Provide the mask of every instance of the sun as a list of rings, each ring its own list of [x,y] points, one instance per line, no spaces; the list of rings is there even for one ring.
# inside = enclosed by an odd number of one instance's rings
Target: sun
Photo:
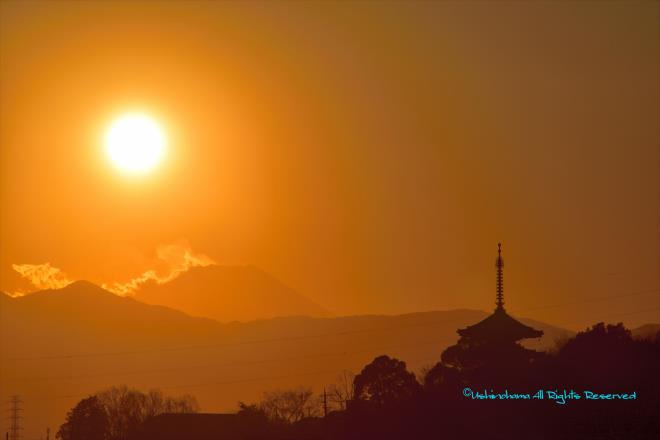
[[[157,122],[146,114],[138,113],[129,113],[119,117],[109,126],[105,139],[105,149],[112,163],[119,169],[124,172],[138,174],[150,171],[163,159],[166,147],[166,136]]]

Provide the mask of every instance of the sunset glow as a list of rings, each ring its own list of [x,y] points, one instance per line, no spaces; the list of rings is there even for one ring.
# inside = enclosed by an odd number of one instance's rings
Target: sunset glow
[[[0,440],[357,440],[535,438],[541,440],[660,439],[660,340],[660,0],[556,1],[160,1],[0,0]]]
[[[132,173],[143,173],[151,170],[161,161],[165,151],[166,143],[165,135],[156,121],[146,115],[134,113],[124,115],[114,121],[108,130],[105,140],[106,151],[113,164],[122,171]]]

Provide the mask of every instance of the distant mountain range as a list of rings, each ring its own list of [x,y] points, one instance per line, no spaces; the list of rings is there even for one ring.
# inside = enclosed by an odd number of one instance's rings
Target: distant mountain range
[[[324,317],[329,315],[327,310],[292,289],[274,277],[253,266],[227,266],[212,265],[192,268],[167,283],[161,284],[150,282],[143,285],[135,294],[135,299],[149,304],[164,305],[187,313],[194,316],[200,316],[212,318],[222,322],[239,321],[249,321],[284,316],[301,316]]]
[[[125,384],[143,389],[160,388],[171,394],[189,393],[197,396],[204,411],[223,412],[235,410],[238,401],[254,401],[266,390],[303,385],[313,386],[317,391],[334,382],[342,370],[357,372],[377,355],[387,354],[406,361],[411,371],[419,371],[422,366],[437,363],[442,351],[457,340],[456,330],[483,319],[488,313],[472,310],[415,313],[395,316],[361,316],[317,318],[301,316],[280,317],[249,322],[221,323],[213,319],[195,317],[167,307],[146,304],[132,298],[119,297],[89,282],[80,281],[58,290],[45,290],[15,299],[0,293],[0,385],[3,395],[18,394],[24,399],[25,415],[56,430],[68,410],[81,398],[112,385]],[[555,340],[572,332],[533,320],[520,319],[526,324],[545,332],[544,337],[528,346],[541,350],[552,346]],[[223,279],[211,270],[191,274],[193,278],[208,276],[212,280]],[[290,291],[282,287],[279,298],[289,298]],[[199,309],[198,314],[212,315]]]

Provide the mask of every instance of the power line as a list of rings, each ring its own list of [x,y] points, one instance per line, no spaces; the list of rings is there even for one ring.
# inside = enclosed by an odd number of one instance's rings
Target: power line
[[[281,342],[286,342],[328,337],[337,336],[341,336],[378,331],[383,331],[424,326],[436,326],[458,321],[458,319],[453,319],[440,322],[424,323],[419,323],[397,326],[381,327],[325,333],[314,335],[307,335],[278,338],[272,338],[244,341],[171,347],[108,352],[84,353],[65,355],[39,356],[8,358],[6,360],[15,361],[49,360],[81,358],[94,357],[102,357],[119,356],[160,352],[179,351],[247,345]],[[575,301],[562,304],[547,305],[524,309],[517,310],[517,313],[548,308],[562,307],[568,305],[573,305],[579,303],[586,303],[633,296],[657,292],[660,292],[660,289],[651,289],[647,290],[629,293],[621,295],[598,298],[594,298],[583,301]],[[653,310],[652,308],[633,313],[640,313]]]
[[[223,363],[200,364],[193,366],[178,367],[158,369],[148,369],[119,372],[78,375],[75,378],[71,376],[56,376],[37,378],[18,378],[17,381],[29,382],[44,381],[62,381],[76,379],[82,379],[104,377],[129,376],[143,374],[155,374],[211,368],[220,368],[264,364],[278,362],[283,362],[313,359],[327,357],[348,356],[401,346],[410,347],[418,347],[440,343],[435,339],[433,340],[427,340],[420,343],[407,343],[391,345],[384,345],[374,346],[354,351],[346,351],[280,358],[274,358],[251,361],[246,361]],[[650,309],[640,310],[632,312],[610,315],[608,317],[624,316],[628,315],[656,310],[660,310],[660,307]],[[443,324],[447,324],[446,320]]]
[[[633,315],[641,313],[647,313],[645,312],[660,310],[660,306],[658,307],[650,308],[646,308],[646,309],[629,312],[619,313],[611,315],[606,316],[605,318],[607,318],[625,316]],[[573,323],[577,323],[581,321],[573,321],[575,322],[570,322]]]
[[[335,369],[331,370],[319,370],[308,372],[275,376],[267,376],[243,379],[222,381],[203,382],[158,387],[161,389],[176,389],[195,388],[211,386],[238,384],[295,378],[302,377],[338,373]],[[88,397],[91,394],[86,394],[51,396],[44,396],[43,399],[67,399]],[[411,360],[414,362],[435,360],[438,358],[434,356],[424,356],[426,357],[414,358]],[[362,368],[364,365],[358,365],[354,369]]]
[[[224,385],[246,383],[295,378],[308,376],[321,375],[336,373],[335,369],[331,370],[325,370],[310,372],[276,376],[270,376],[255,378],[242,379],[238,380],[222,381],[207,382],[177,385],[159,387],[163,389],[177,389],[194,388],[210,386]],[[434,361],[438,360],[438,356],[427,356],[423,357],[410,359],[408,361],[418,362],[423,361]],[[82,395],[71,395],[47,397],[51,399],[80,398],[88,396],[88,394],[84,394]],[[358,365],[355,369],[363,367],[363,365]],[[629,312],[623,315],[631,314]]]
[[[630,312],[621,313],[609,315],[602,317],[600,322],[604,322],[602,320],[607,318],[607,319],[615,317],[634,315],[636,314],[649,312],[650,311],[660,310],[660,306],[658,307],[653,308],[649,308],[642,310],[638,310]],[[534,343],[538,345],[541,342],[538,339],[533,341],[529,341],[530,343]],[[583,321],[573,321],[566,324],[574,324],[582,322]]]
[[[402,344],[373,346],[359,350],[351,351],[346,351],[299,356],[280,358],[274,358],[251,361],[245,361],[214,364],[205,364],[193,366],[167,368],[165,369],[148,369],[109,373],[105,373],[81,375],[76,375],[75,379],[81,379],[103,377],[126,376],[142,374],[154,374],[210,368],[218,368],[265,364],[273,362],[283,362],[313,359],[326,357],[349,356],[400,346],[411,347],[417,347],[440,343],[435,339],[413,344],[408,343]],[[52,377],[34,378],[18,378],[17,381],[29,382],[44,381],[62,381],[74,379],[72,376],[50,376]]]
[[[344,352],[329,353],[285,358],[271,359],[265,359],[256,361],[219,364],[211,364],[192,367],[179,368],[155,370],[146,370],[120,373],[104,375],[106,374],[82,376],[77,377],[92,377],[105,376],[124,375],[170,371],[174,371],[198,368],[247,365],[252,364],[259,364],[271,362],[288,361],[333,356],[348,356],[383,349],[391,346],[375,346],[369,348],[350,352],[342,351]],[[235,384],[284,379],[316,375],[329,374],[337,371],[333,370],[316,371],[303,373],[275,376],[271,376],[224,381],[208,382],[176,385],[159,387],[165,389],[192,388],[206,386]],[[48,399],[81,398],[89,394],[79,395],[45,396]],[[619,316],[628,315],[660,309],[660,307],[619,314],[609,316]],[[415,347],[424,345],[437,343],[437,341],[424,341],[423,343],[413,344],[404,344],[408,347]],[[412,359],[412,362],[426,360],[438,360],[438,356],[427,357],[422,358]],[[45,378],[43,380],[59,380],[65,378],[59,377]],[[356,367],[359,369],[362,365]]]
[[[190,366],[161,369],[149,369],[137,370],[114,373],[105,373],[82,375],[77,375],[75,378],[71,376],[58,376],[39,378],[19,378],[18,381],[32,382],[37,381],[63,381],[67,380],[106,377],[129,376],[143,374],[154,374],[210,368],[218,368],[265,364],[275,362],[286,362],[327,357],[344,356],[373,352],[379,350],[391,349],[393,347],[403,346],[408,347],[419,347],[439,343],[436,339],[415,343],[392,344],[373,346],[359,350],[328,353],[322,353],[310,355],[264,359],[252,361],[246,361],[223,363],[215,363]],[[646,312],[653,309],[646,309],[633,312],[611,315],[612,317],[629,315],[635,313]]]
[[[588,303],[603,301],[613,299],[625,298],[635,296],[651,293],[659,292],[660,289],[650,289],[648,290],[638,291],[626,294],[603,297],[593,298],[582,300],[567,302],[559,304],[549,305],[527,308],[521,310],[513,309],[513,311],[518,312],[523,311],[527,312],[528,311],[538,310],[551,308],[562,307],[569,305]]]

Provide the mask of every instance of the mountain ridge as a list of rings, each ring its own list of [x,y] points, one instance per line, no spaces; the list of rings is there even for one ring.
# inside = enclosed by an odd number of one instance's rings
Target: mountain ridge
[[[272,275],[252,265],[233,266],[210,265],[202,267],[193,267],[165,283],[148,282],[142,285],[134,292],[133,298],[149,304],[162,305],[183,311],[193,316],[201,316],[215,319],[222,322],[244,321],[281,316],[291,316],[306,315],[319,317],[332,315],[327,309],[299,293]]]
[[[2,302],[1,342],[3,359],[49,359],[48,370],[69,359],[88,360],[73,368],[87,370],[96,362],[100,371],[118,365],[125,369],[131,365],[124,356],[143,353],[152,354],[141,359],[145,366],[152,367],[170,363],[185,363],[189,355],[207,361],[197,350],[202,348],[227,347],[238,362],[264,355],[277,358],[287,352],[294,358],[301,353],[325,351],[350,354],[349,347],[363,353],[375,356],[384,352],[406,359],[420,353],[431,353],[438,358],[441,351],[457,339],[456,329],[483,319],[488,313],[476,310],[418,312],[399,315],[368,315],[319,318],[300,316],[265,319],[248,322],[223,323],[207,318],[194,317],[170,308],[145,304],[131,298],[119,297],[87,281],[58,289],[38,292],[31,296],[9,298]],[[546,332],[546,342],[535,341],[531,348],[548,348],[560,334],[572,334],[566,330],[543,323],[542,327]],[[43,375],[42,366],[36,365],[22,371],[33,371]],[[21,365],[3,362],[5,372]],[[349,366],[337,359],[337,372]],[[219,353],[210,353],[210,359],[216,359]],[[411,368],[417,367],[413,360]],[[93,313],[103,309],[101,314]]]
[[[196,317],[165,307],[146,304],[132,298],[119,297],[89,282],[78,282],[63,288],[15,298],[2,297],[0,309],[0,387],[6,392],[24,397],[26,411],[53,427],[61,423],[66,413],[80,398],[113,385],[123,384],[145,390],[155,388],[196,395],[204,411],[223,412],[235,410],[237,401],[257,400],[264,390],[310,385],[317,391],[336,381],[337,375],[346,369],[356,373],[377,355],[387,354],[405,361],[412,372],[438,361],[443,349],[457,341],[456,330],[484,319],[488,312],[465,309],[408,313],[401,315],[366,315],[318,318],[301,316],[272,318],[246,322],[222,323],[211,319]],[[555,339],[573,332],[522,317],[521,321],[546,331],[544,337],[531,343],[531,348],[544,349],[552,347]]]

